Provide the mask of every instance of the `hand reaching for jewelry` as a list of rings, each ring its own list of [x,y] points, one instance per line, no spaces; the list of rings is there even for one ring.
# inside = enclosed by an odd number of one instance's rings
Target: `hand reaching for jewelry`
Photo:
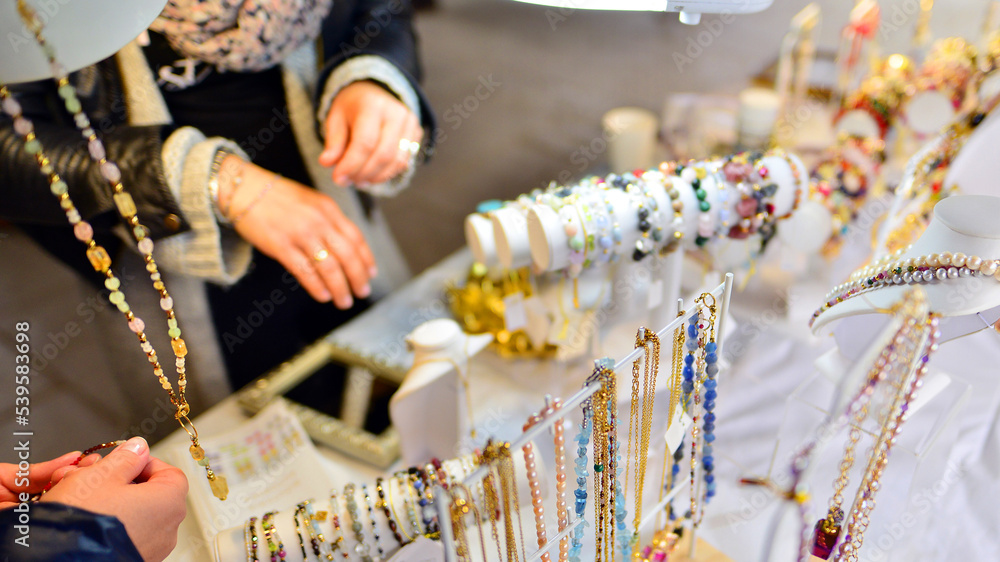
[[[233,166],[243,166],[241,186],[233,192],[231,183],[220,179],[219,200],[224,202],[240,236],[264,253],[282,264],[306,289],[313,298],[321,302],[333,301],[338,308],[347,309],[353,305],[353,295],[363,299],[371,294],[370,281],[377,273],[375,259],[361,231],[343,213],[335,202],[326,195],[249,163],[242,163],[237,156],[229,156],[222,162],[223,170]]]
[[[63,455],[52,460],[31,464],[27,471],[21,471],[17,464],[0,463],[0,509],[13,507],[20,503],[20,494],[25,493],[30,496],[42,492],[50,482],[57,483],[70,471],[89,466],[100,459],[100,455],[93,454],[81,460],[77,466],[72,464],[80,455],[80,451],[75,451]]]
[[[319,158],[320,165],[333,168],[333,181],[344,187],[352,183],[360,187],[387,181],[406,170],[423,137],[423,130],[416,115],[386,89],[372,81],[358,81],[345,86],[334,98],[325,123],[325,147]]]
[[[185,497],[188,489],[186,477],[180,470],[150,456],[148,445],[144,439],[137,437],[131,439],[101,459],[99,455],[89,455],[76,467],[69,466],[81,453],[70,453],[53,460],[32,465],[30,481],[27,491],[36,493],[42,490],[51,478],[55,483],[40,501],[45,502],[57,502],[97,513],[114,516],[123,524],[130,538],[145,560],[163,560],[176,545],[178,528],[186,513]],[[15,490],[8,478],[12,465],[1,464],[0,477],[4,489],[0,491],[0,508],[9,507],[9,494]],[[26,489],[16,488],[17,493]]]

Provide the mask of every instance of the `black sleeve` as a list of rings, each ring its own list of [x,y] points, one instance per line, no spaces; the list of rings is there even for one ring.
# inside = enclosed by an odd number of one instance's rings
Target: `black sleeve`
[[[123,524],[113,516],[99,514],[54,502],[29,503],[27,512],[16,512],[14,507],[0,511],[0,558],[14,562],[56,561],[54,560],[140,562],[142,558],[129,537]]]
[[[318,79],[317,102],[330,75],[335,68],[351,57],[362,55],[377,55],[387,60],[399,69],[409,82],[419,99],[424,129],[433,130],[435,126],[434,113],[419,85],[422,75],[418,54],[417,38],[413,28],[413,9],[410,0],[354,0],[334,2],[330,13],[324,22],[322,33],[324,64]],[[427,135],[424,142],[430,149],[433,135]]]
[[[172,131],[172,127],[127,125],[126,111],[114,61],[109,59],[70,76],[92,125],[105,145],[109,159],[121,168],[123,183],[135,201],[140,219],[150,230],[153,238],[174,234],[187,226],[165,180],[162,162],[163,139]],[[32,124],[36,135],[57,173],[66,180],[71,198],[83,217],[99,229],[110,228],[120,221],[113,202],[111,186],[103,179],[98,166],[90,157],[87,144],[62,105],[52,80],[10,86],[11,92]],[[9,116],[3,113],[0,117],[0,218],[16,223],[30,225],[67,225],[66,217],[57,200],[50,192],[48,180],[40,171],[34,156],[26,150],[23,138],[18,135]]]

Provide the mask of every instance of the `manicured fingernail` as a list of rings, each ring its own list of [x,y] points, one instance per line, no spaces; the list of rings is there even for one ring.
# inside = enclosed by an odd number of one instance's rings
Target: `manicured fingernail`
[[[338,307],[345,310],[351,308],[354,302],[350,295],[338,302]]]
[[[378,269],[376,266],[372,266],[369,270],[369,277],[373,278],[377,276],[378,274]]]
[[[320,301],[323,302],[328,302],[332,299],[332,295],[327,291],[324,291],[320,293]]]
[[[364,189],[369,188],[371,184],[368,182],[359,182],[356,184],[358,188]]]
[[[339,185],[347,185],[348,183],[348,179],[344,176],[335,176],[334,179],[335,183]]]
[[[371,293],[371,288],[369,284],[367,284],[357,291],[357,296],[360,298],[364,298],[368,297]]]
[[[141,455],[144,450],[148,448],[148,445],[144,438],[138,436],[129,439],[121,446],[123,450],[130,451],[137,455]]]

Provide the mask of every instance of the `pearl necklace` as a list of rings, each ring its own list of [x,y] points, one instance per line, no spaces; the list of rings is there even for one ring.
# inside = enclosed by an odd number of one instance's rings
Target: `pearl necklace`
[[[926,283],[978,276],[983,277],[992,277],[1000,283],[1000,260],[983,258],[975,255],[968,256],[963,253],[944,252],[915,257],[901,257],[911,248],[908,246],[853,273],[848,282],[835,287],[827,294],[824,304],[814,312],[809,322],[810,328],[820,315],[834,306],[850,298],[888,286]]]

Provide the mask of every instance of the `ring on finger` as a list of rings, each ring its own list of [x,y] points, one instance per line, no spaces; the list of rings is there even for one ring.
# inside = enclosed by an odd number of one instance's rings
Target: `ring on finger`
[[[315,262],[322,262],[330,257],[329,251],[325,248],[322,247],[313,253],[312,258]]]
[[[406,152],[410,154],[415,156],[419,151],[421,147],[420,143],[415,141],[410,140],[405,138],[401,138],[399,142],[399,147],[400,151]]]

